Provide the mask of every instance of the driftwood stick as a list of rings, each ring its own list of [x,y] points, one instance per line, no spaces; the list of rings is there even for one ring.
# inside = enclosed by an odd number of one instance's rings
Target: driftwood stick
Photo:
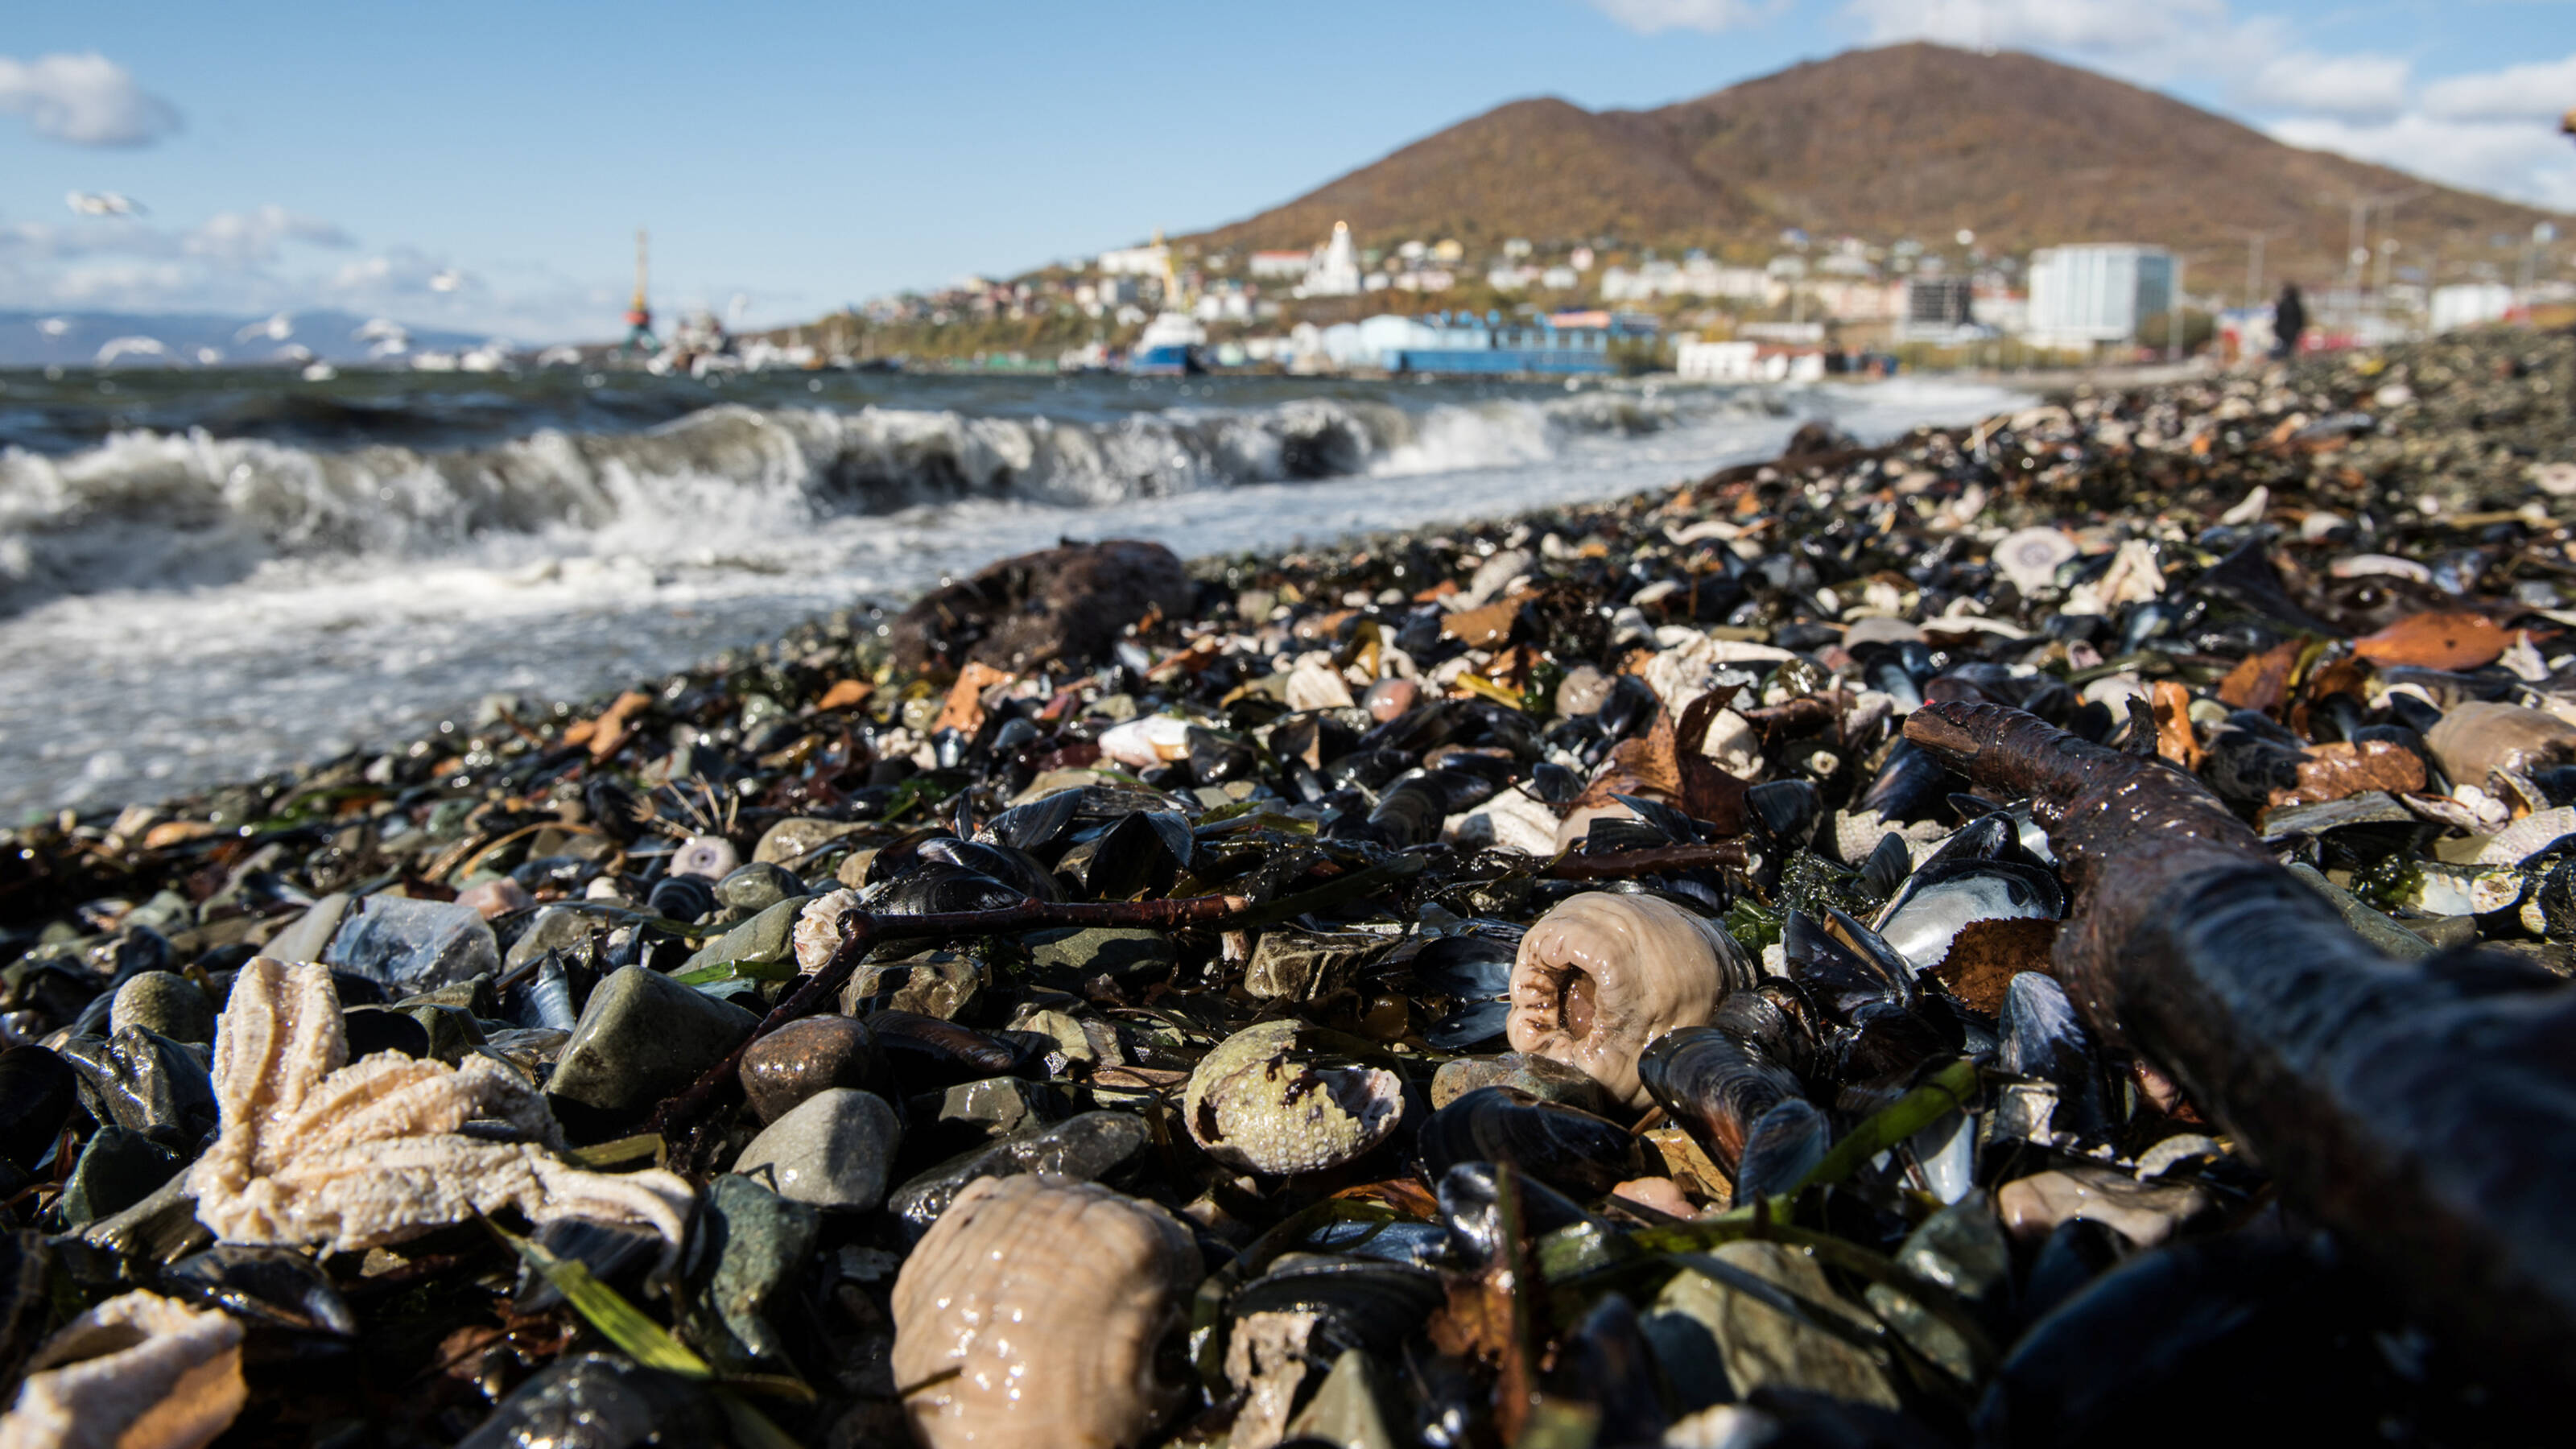
[[[1985,788],[2029,796],[2077,890],[2072,916],[2055,949],[2055,969],[2092,1026],[2158,1065],[2258,1157],[2290,1200],[2327,1225],[2492,1373],[2497,1387],[2532,1389],[2576,1380],[2576,990],[2507,960],[2460,951],[2409,964],[2381,956],[2272,859],[2254,835],[2192,777],[2162,760],[2095,747],[2020,712],[1989,705],[1938,704],[1910,716],[1906,735]]]
[[[1217,923],[1249,910],[1251,902],[1238,895],[1210,895],[1177,900],[1126,902],[1050,903],[1029,899],[1016,906],[984,911],[899,915],[851,911],[841,919],[842,940],[825,964],[800,982],[732,1051],[688,1087],[658,1104],[647,1129],[670,1139],[691,1132],[709,1109],[738,1088],[739,1059],[751,1044],[791,1022],[813,1013],[835,997],[873,947],[893,939],[994,935],[1065,925],[1173,928]]]

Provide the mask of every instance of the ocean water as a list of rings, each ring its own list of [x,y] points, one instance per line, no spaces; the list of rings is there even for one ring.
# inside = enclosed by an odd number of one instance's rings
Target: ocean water
[[[1309,542],[1634,493],[1774,453],[1799,422],[1819,416],[1869,440],[1925,423],[1965,422],[2022,400],[2005,389],[1936,379],[1769,389],[1658,385],[766,374],[707,382],[561,370],[516,377],[353,373],[320,385],[277,373],[0,373],[0,819],[162,797],[412,735],[496,692],[579,699],[866,600],[899,603],[944,577],[1065,538],[1153,538],[1188,556]]]

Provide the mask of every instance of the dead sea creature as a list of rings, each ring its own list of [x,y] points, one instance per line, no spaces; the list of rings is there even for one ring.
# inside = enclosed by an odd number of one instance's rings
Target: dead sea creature
[[[1512,1048],[1580,1068],[1630,1108],[1644,1106],[1648,1097],[1638,1075],[1637,1059],[1648,1043],[1679,1027],[1704,1024],[1725,992],[1756,984],[1753,966],[1722,928],[1658,898],[1604,891],[1573,896],[1548,913],[1523,938],[1514,964],[1507,1036]]]
[[[904,1262],[891,1299],[897,1333],[891,1362],[914,1432],[931,1449],[1110,1449],[1136,1442],[1176,1405],[1186,1383],[1180,1345],[1189,1293],[1201,1275],[1196,1248],[1183,1226],[1159,1209],[1098,1186],[1043,1173],[977,1180],[961,1193]]]
[[[2078,890],[2069,926],[2056,939],[2055,972],[2097,1033],[2135,1049],[2246,1143],[2294,1202],[2339,1232],[2420,1309],[2487,1355],[2506,1378],[2554,1385],[2576,1371],[2576,1232],[2563,1207],[2576,1188],[2576,1106],[2563,1046],[2576,1015],[2576,999],[2554,978],[2462,952],[2439,959],[2448,970],[2385,957],[2343,923],[2334,906],[2280,867],[2255,835],[2197,781],[2160,760],[2097,747],[2021,712],[1989,705],[1936,704],[1910,717],[1905,734],[1981,785],[2029,797]]]
[[[199,1219],[226,1242],[358,1249],[402,1240],[509,1205],[540,1222],[569,1216],[648,1225],[677,1247],[693,1195],[686,1182],[664,1171],[609,1175],[581,1171],[551,1155],[560,1133],[536,1091],[498,1060],[471,1054],[457,1067],[383,1051],[349,1065],[341,1012],[326,967],[256,958],[242,968],[219,1024],[212,1071],[220,1113],[219,1135],[191,1171]],[[502,1119],[536,1141],[498,1144],[458,1135],[465,1122],[478,1116]]]
[[[1190,1077],[1183,1112],[1192,1138],[1220,1162],[1244,1170],[1277,1176],[1316,1171],[1352,1160],[1384,1140],[1396,1128],[1402,1112],[1402,1082],[1392,1071],[1349,1065],[1321,1065],[1300,1059],[1297,1049],[1299,1022],[1277,1021],[1253,1026],[1227,1039],[1200,1061]]]
[[[196,1310],[148,1291],[133,1291],[108,1300],[70,1322],[38,1348],[11,1410],[0,1421],[0,1449],[196,1449],[225,1432],[248,1396],[241,1372],[241,1325],[222,1312]]]

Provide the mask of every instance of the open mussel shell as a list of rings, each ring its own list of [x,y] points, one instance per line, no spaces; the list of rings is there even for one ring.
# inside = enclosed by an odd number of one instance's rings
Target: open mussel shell
[[[1834,1065],[1833,1078],[1840,1088],[1832,1103],[1836,1109],[1857,1116],[1880,1110],[1912,1088],[1926,1069],[1957,1055],[1963,1043],[1953,1020],[1927,1012],[1917,1012],[1893,1001],[1881,1000],[1862,1004],[1833,1036]]]
[[[1963,927],[1977,921],[2007,919],[2062,920],[2066,904],[2064,890],[2053,871],[2008,859],[1955,859],[1929,862],[1908,879],[1878,918],[1877,930],[1890,947],[1919,972],[1941,964]]]
[[[1639,1075],[1656,1102],[1697,1140],[1721,1170],[1734,1172],[1752,1124],[1779,1102],[1804,1095],[1797,1076],[1767,1058],[1759,1048],[1724,1027],[1684,1027],[1656,1039],[1639,1060]]]
[[[1792,909],[1783,920],[1782,948],[1792,979],[1829,1011],[1845,1018],[1866,1003],[1886,1000],[1909,1005],[1915,996],[1914,967],[1881,937],[1840,910],[1828,907],[1821,915]]]
[[[280,1328],[348,1337],[358,1333],[357,1321],[328,1274],[314,1258],[305,1253],[283,1248],[222,1244],[185,1257],[163,1270],[159,1289],[167,1295],[205,1307],[218,1308],[239,1318]]]
[[[1470,1162],[1507,1163],[1530,1176],[1573,1195],[1598,1196],[1637,1172],[1637,1150],[1629,1135],[1615,1124],[1577,1109],[1536,1099],[1507,1087],[1489,1086],[1468,1093],[1426,1118],[1417,1136],[1416,1151],[1423,1179],[1437,1184],[1454,1165]]]

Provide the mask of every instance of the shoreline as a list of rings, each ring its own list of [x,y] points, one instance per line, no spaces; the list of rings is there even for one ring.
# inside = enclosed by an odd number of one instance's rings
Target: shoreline
[[[744,1373],[808,1389],[758,1406],[794,1442],[893,1442],[945,1402],[1047,1439],[1060,1409],[943,1372],[960,1300],[1006,1315],[1002,1384],[1147,1362],[1195,1303],[1211,1309],[1199,1371],[1100,1379],[1103,1438],[1160,1446],[1281,1428],[1301,1402],[1474,1425],[1548,1412],[1709,1435],[2055,1421],[2089,1441],[2141,1394],[2197,1412],[2216,1369],[2288,1386],[2300,1428],[2343,1440],[2395,1421],[2480,1443],[2576,1365],[2576,1293],[2516,1265],[2576,1260],[2576,1112],[2559,1043],[2576,950],[2576,337],[2506,335],[2060,402],[1866,445],[1812,422],[1782,455],[1644,494],[1190,566],[1152,543],[1063,544],[620,695],[149,811],[0,833],[9,1131],[0,1134],[0,1210],[23,1268],[84,1306],[131,1287],[237,1316],[264,1370],[235,1402],[247,1438],[361,1417],[408,1441],[507,1440],[584,1411],[722,1415]],[[1450,1364],[1444,1379],[1374,1384],[1349,1341]],[[670,1335],[726,1377],[648,1379],[614,1352],[671,1363]],[[364,1351],[310,1362],[282,1352],[320,1321]],[[1107,1289],[1059,1291],[1116,1242],[1134,1249]],[[2408,1375],[2378,1374],[2393,1335],[2420,1346]],[[1596,1356],[1635,1373],[1547,1375]]]

